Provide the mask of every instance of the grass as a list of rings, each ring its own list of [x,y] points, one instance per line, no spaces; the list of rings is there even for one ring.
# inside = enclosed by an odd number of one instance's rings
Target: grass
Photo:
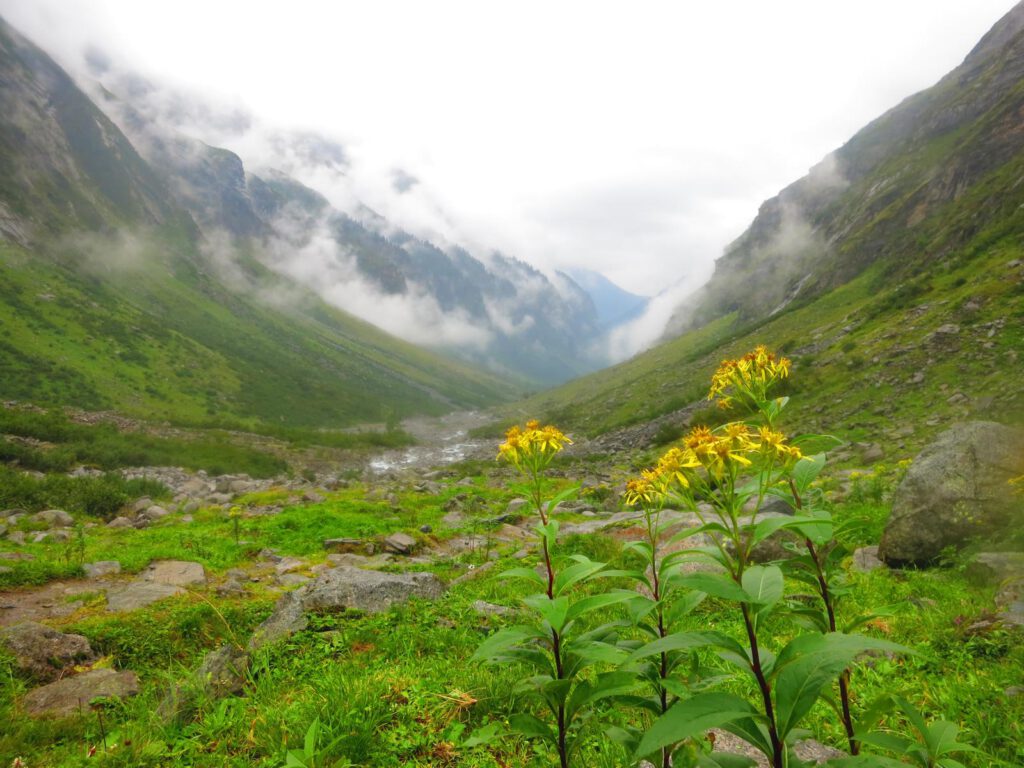
[[[0,735],[0,753],[59,768],[89,765],[84,752],[95,746],[108,766],[282,766],[286,749],[301,749],[309,724],[319,718],[321,759],[356,766],[546,766],[553,756],[519,739],[471,749],[460,746],[467,732],[517,711],[517,669],[484,667],[466,663],[482,638],[517,617],[482,616],[471,608],[476,599],[514,607],[529,588],[519,582],[486,575],[457,586],[438,602],[414,601],[379,615],[347,611],[311,617],[310,628],[256,655],[243,696],[217,701],[200,699],[195,716],[178,723],[164,723],[153,715],[171,680],[185,680],[206,652],[226,642],[242,642],[271,609],[272,597],[261,587],[245,598],[227,598],[202,590],[123,616],[107,616],[95,600],[64,620],[63,630],[83,633],[116,667],[136,670],[142,681],[141,696],[103,707],[107,751],[97,715],[52,722],[18,717],[14,702],[25,686],[13,675],[1,675],[0,715],[13,725]],[[1005,696],[1024,668],[1024,644],[1002,629],[968,630],[991,609],[992,593],[969,585],[959,567],[921,571],[877,571],[852,575],[854,590],[847,612],[892,605],[892,612],[868,631],[915,648],[915,656],[858,663],[853,680],[856,713],[882,692],[902,692],[931,716],[954,719],[983,754],[964,761],[972,768],[1013,766],[1024,760],[1024,700]],[[446,502],[467,490],[482,501],[461,532],[473,532],[523,490],[515,484],[505,487],[502,470],[491,470],[470,488],[445,484],[437,495],[396,488],[390,502],[379,491],[359,484],[330,494],[321,504],[293,505],[285,488],[241,497],[242,506],[286,504],[280,514],[243,518],[241,547],[234,544],[228,519],[217,509],[200,510],[189,525],[165,520],[147,530],[90,528],[86,536],[85,560],[120,559],[126,572],[138,572],[152,559],[175,558],[202,561],[213,579],[229,567],[251,568],[255,553],[265,547],[318,562],[324,537],[376,537],[429,524],[441,539],[458,534],[441,523]],[[558,556],[577,553],[629,568],[632,556],[614,539],[594,535],[563,537]],[[11,563],[21,582],[73,573],[56,545],[37,544],[21,548],[38,556],[35,561]],[[865,519],[858,535],[866,542],[875,539],[887,513],[888,483],[877,501],[873,494],[839,504],[836,515]],[[582,758],[585,764],[609,768],[625,764],[625,754],[603,737],[595,723]],[[735,611],[708,600],[693,617],[694,626],[740,632]],[[485,555],[479,551],[417,567],[451,578]],[[821,740],[839,745],[843,739],[825,708],[818,709],[809,724]],[[517,544],[496,546],[501,559],[492,573],[525,564],[510,557]],[[627,709],[602,714],[612,723],[630,721],[639,715]]]

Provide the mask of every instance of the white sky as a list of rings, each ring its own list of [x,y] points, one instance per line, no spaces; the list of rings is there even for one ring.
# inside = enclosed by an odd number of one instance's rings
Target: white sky
[[[68,65],[91,43],[145,75],[249,110],[270,125],[319,130],[344,142],[365,180],[359,196],[397,223],[482,247],[498,247],[542,267],[584,266],[599,270],[627,289],[650,295],[685,277],[706,276],[713,258],[750,223],[759,205],[882,112],[954,68],[987,30],[1013,5],[1012,0],[793,0],[714,2],[532,2],[445,1],[275,2],[211,0],[0,0],[0,14]],[[396,167],[421,179],[413,194],[395,196],[387,182]]]

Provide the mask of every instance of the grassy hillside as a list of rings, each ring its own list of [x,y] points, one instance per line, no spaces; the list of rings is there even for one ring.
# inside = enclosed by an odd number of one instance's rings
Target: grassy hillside
[[[504,381],[413,347],[324,304],[252,265],[244,277],[246,290],[231,291],[200,265],[186,236],[151,231],[138,237],[81,239],[77,245],[60,242],[52,259],[9,243],[0,245],[0,317],[5,333],[0,342],[0,397],[49,404],[69,404],[91,409],[115,409],[131,415],[195,424],[269,424],[342,426],[416,413],[439,413],[457,407],[478,407],[510,396],[513,390]]]
[[[1024,409],[1024,243],[1020,234],[1011,234],[991,243],[953,253],[939,268],[895,279],[879,264],[830,294],[761,323],[742,323],[735,312],[614,367],[536,396],[515,407],[515,413],[539,413],[553,421],[591,436],[670,414],[703,399],[710,374],[722,358],[737,356],[759,342],[783,351],[795,361],[792,386],[801,392],[800,429],[826,428],[851,438],[876,441],[892,436],[914,447],[952,420],[967,418],[1019,419]],[[714,420],[718,414],[706,407],[697,418]]]

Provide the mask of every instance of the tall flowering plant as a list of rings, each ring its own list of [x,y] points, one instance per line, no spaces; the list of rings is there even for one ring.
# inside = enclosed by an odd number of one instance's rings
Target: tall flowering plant
[[[542,705],[540,713],[521,711],[509,718],[509,730],[538,741],[556,754],[560,768],[568,768],[581,747],[581,725],[590,719],[596,704],[625,691],[634,683],[632,675],[614,670],[598,674],[588,674],[594,665],[619,663],[626,654],[616,647],[617,627],[613,622],[581,629],[580,620],[586,615],[632,598],[634,593],[622,590],[581,597],[576,594],[577,587],[600,576],[607,565],[576,554],[559,563],[554,554],[560,523],[552,516],[559,504],[575,495],[579,488],[570,488],[544,501],[544,473],[555,456],[571,441],[554,426],[542,426],[536,421],[528,421],[524,427],[512,426],[499,450],[498,459],[514,466],[528,480],[532,505],[537,518],[535,530],[540,552],[540,569],[518,568],[504,572],[503,579],[523,579],[541,590],[522,599],[535,618],[534,622],[504,629],[491,636],[477,650],[473,658],[490,663],[521,664],[534,671],[519,687]],[[466,743],[475,744],[501,735],[496,725],[478,732]]]

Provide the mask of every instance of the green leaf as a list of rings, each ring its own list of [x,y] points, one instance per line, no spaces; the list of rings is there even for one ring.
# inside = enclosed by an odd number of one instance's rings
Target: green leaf
[[[743,591],[748,595],[750,603],[763,608],[769,608],[780,600],[784,591],[784,579],[781,569],[775,565],[767,566],[755,565],[747,569],[742,576],[742,583]]]
[[[634,592],[623,590],[616,591],[595,595],[578,600],[570,605],[566,618],[567,622],[572,621],[592,611],[609,607],[630,600],[636,600],[639,596]]]
[[[544,593],[524,598],[524,603],[538,612],[541,616],[556,632],[560,632],[565,625],[569,606],[569,601],[567,597],[557,597],[550,600]]]
[[[621,696],[632,692],[637,688],[638,682],[635,676],[628,672],[607,672],[597,676],[593,682],[584,682],[577,686],[570,697],[566,710],[567,720],[571,722],[579,711],[594,704],[603,699]]]
[[[671,634],[648,643],[642,646],[629,655],[626,663],[634,663],[645,658],[663,653],[712,646],[720,646],[722,638],[726,636],[711,632],[687,632]]]
[[[782,516],[762,519],[754,525],[752,534],[750,539],[752,547],[770,537],[779,530],[794,527],[802,523],[809,522],[815,522],[814,518],[803,516]]]
[[[320,728],[320,722],[317,716],[307,729],[304,739],[304,749],[307,757],[313,757],[316,753],[316,747],[319,740]]]
[[[543,634],[539,630],[529,627],[517,626],[500,630],[489,637],[480,644],[471,658],[472,661],[488,661],[517,645],[529,641],[543,638]]]
[[[548,516],[552,515],[556,510],[557,506],[561,503],[568,500],[576,495],[579,491],[581,486],[571,486],[563,490],[554,496],[547,504],[546,512]]]
[[[493,722],[475,730],[469,737],[462,742],[463,747],[467,748],[487,744],[505,735],[504,730],[499,722]]]
[[[675,599],[664,613],[664,617],[668,626],[671,627],[684,616],[688,615],[706,599],[706,593],[695,591],[691,591],[680,597]]]
[[[606,563],[587,561],[583,562],[579,562],[564,569],[556,575],[554,586],[554,594],[558,596],[562,595],[567,589],[579,582],[587,579],[593,576],[604,568]]]
[[[511,730],[528,738],[540,738],[553,744],[556,744],[556,739],[549,726],[538,718],[532,715],[524,713],[518,713],[510,716],[508,722],[509,726]]]
[[[783,739],[810,710],[824,687],[837,678],[850,664],[859,653],[869,649],[902,650],[902,646],[862,636],[831,633],[825,635],[802,635],[795,638],[780,653],[775,663],[776,689],[776,712],[779,735]]]
[[[700,693],[689,699],[679,701],[653,723],[651,727],[644,735],[636,752],[636,757],[642,757],[662,748],[679,742],[710,729],[740,718],[753,716],[757,713],[748,702],[732,694],[716,692]]]
[[[728,577],[722,574],[702,572],[683,575],[676,581],[679,585],[691,588],[717,598],[739,602],[747,602],[749,597],[746,591]]]
[[[702,754],[698,756],[697,761],[698,768],[750,768],[757,765],[757,761],[741,755],[716,751],[709,754]]]
[[[792,478],[799,493],[802,494],[809,488],[811,484],[818,476],[824,468],[826,460],[825,453],[819,453],[812,456],[805,456],[795,463],[792,472]]]

